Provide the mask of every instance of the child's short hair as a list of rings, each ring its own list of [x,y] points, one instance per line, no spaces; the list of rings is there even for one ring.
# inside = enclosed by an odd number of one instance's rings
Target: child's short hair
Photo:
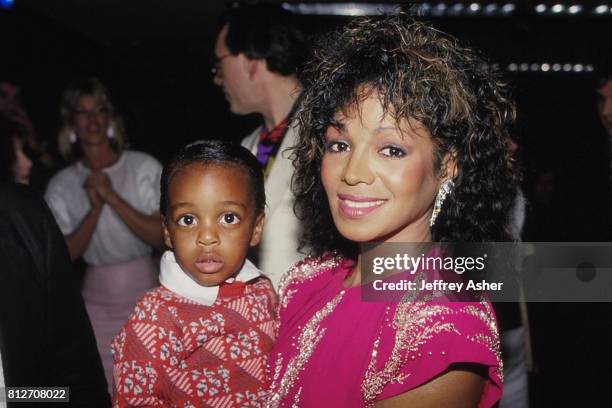
[[[168,201],[168,188],[174,173],[194,163],[205,165],[235,167],[243,169],[249,175],[251,192],[255,202],[256,214],[263,213],[265,208],[265,199],[264,176],[262,167],[256,158],[249,150],[238,144],[231,142],[216,140],[203,140],[185,146],[179,151],[167,162],[162,171],[161,182],[160,212],[162,216],[166,216]]]

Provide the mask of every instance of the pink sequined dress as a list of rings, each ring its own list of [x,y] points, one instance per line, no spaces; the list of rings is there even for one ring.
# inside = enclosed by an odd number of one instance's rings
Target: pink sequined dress
[[[278,338],[271,355],[269,367],[272,382],[268,403],[269,407],[349,407],[372,406],[375,402],[404,393],[433,379],[455,363],[476,363],[486,368],[488,375],[479,406],[490,407],[498,401],[502,393],[502,372],[498,334],[495,316],[489,302],[485,300],[466,302],[439,302],[417,301],[411,296],[402,294],[397,301],[377,302],[366,302],[362,300],[360,287],[345,288],[342,283],[355,263],[330,254],[320,257],[308,258],[294,266],[284,277],[279,288],[279,327]]]

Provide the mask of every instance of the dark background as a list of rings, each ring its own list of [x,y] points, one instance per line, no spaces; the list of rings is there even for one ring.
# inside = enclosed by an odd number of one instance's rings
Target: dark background
[[[257,116],[241,117],[230,114],[220,91],[212,83],[209,60],[213,49],[219,16],[228,6],[222,1],[182,0],[17,0],[10,10],[0,10],[0,77],[8,78],[22,85],[25,104],[43,138],[55,143],[58,124],[58,103],[62,88],[72,79],[80,75],[95,74],[107,83],[125,120],[132,146],[149,152],[163,161],[182,144],[201,138],[240,139],[259,123]],[[585,72],[549,72],[506,72],[513,84],[519,109],[519,118],[516,131],[525,165],[525,192],[531,204],[525,239],[533,240],[595,241],[607,239],[607,198],[609,174],[609,150],[607,138],[597,119],[592,74]],[[536,14],[535,5],[542,3],[552,7],[553,2],[516,1],[513,15],[427,16],[433,23],[483,51],[492,61],[505,68],[511,63],[546,63],[596,64],[612,47],[612,12],[600,17],[591,11],[600,2],[575,0],[584,10],[576,15]],[[303,16],[303,24],[312,35],[344,23],[348,17]],[[450,7],[459,2],[447,2]]]
[[[201,138],[241,139],[260,122],[257,116],[240,117],[230,114],[221,92],[212,83],[209,60],[214,45],[218,17],[226,7],[226,2],[199,0],[15,0],[14,8],[0,11],[0,79],[9,79],[21,85],[25,105],[42,137],[54,143],[58,126],[58,102],[63,87],[76,76],[92,74],[100,77],[110,88],[119,111],[125,119],[132,147],[151,153],[163,162],[175,150],[186,143]],[[608,138],[597,119],[593,75],[587,72],[550,72],[506,72],[513,85],[520,116],[515,130],[524,164],[524,191],[528,201],[524,241],[609,241],[611,230],[609,220],[610,149]],[[535,13],[535,5],[542,3],[549,7],[557,2],[519,1],[512,16],[427,16],[434,24],[480,49],[502,68],[514,63],[598,64],[603,56],[612,52],[612,12],[602,16],[591,13],[595,5],[612,3],[577,0],[570,3],[584,6],[578,15]],[[534,383],[541,406],[549,406],[555,396],[555,406],[563,406],[571,400],[566,398],[566,387],[580,401],[582,389],[592,382],[591,370],[597,365],[604,371],[609,347],[602,339],[610,338],[608,306],[584,308],[569,304],[534,308],[532,319],[537,368]],[[346,17],[304,16],[302,23],[312,35],[346,22]]]

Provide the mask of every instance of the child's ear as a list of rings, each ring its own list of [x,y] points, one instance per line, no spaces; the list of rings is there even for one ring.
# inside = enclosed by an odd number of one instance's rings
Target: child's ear
[[[263,230],[264,225],[265,217],[264,213],[260,213],[257,217],[252,235],[250,242],[250,246],[256,246],[260,242]]]
[[[168,229],[166,224],[166,220],[165,217],[162,217],[162,222],[163,234],[164,242],[167,247],[171,249],[173,249],[172,243]]]

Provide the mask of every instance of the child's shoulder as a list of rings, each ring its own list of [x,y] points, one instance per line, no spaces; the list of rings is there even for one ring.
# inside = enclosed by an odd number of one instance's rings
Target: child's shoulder
[[[136,304],[130,317],[131,321],[158,320],[161,316],[172,315],[176,314],[176,307],[181,303],[185,303],[186,299],[178,295],[162,286],[160,286],[150,290],[142,296]]]
[[[169,290],[162,286],[158,286],[150,290],[143,295],[137,304],[150,303],[165,303],[173,301],[177,299],[177,295],[173,292]]]
[[[266,303],[268,303],[271,307],[275,307],[277,300],[277,294],[269,278],[264,275],[260,275],[258,278],[254,279],[246,284],[244,295],[248,297],[253,297],[261,299],[266,298],[267,299]]]
[[[247,293],[252,292],[275,292],[272,284],[269,278],[263,274],[258,277],[247,283],[246,287]]]

